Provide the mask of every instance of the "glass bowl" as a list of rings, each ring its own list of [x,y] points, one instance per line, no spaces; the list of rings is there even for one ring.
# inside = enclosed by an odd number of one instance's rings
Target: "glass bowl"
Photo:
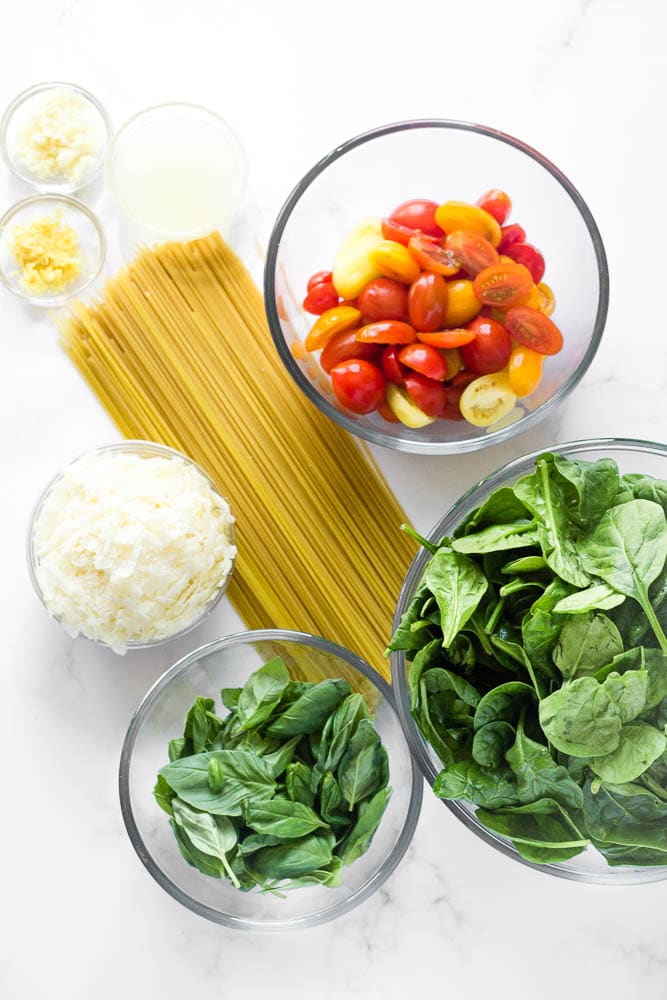
[[[291,193],[277,218],[269,243],[264,282],[267,318],[278,353],[297,385],[318,408],[349,431],[374,444],[403,451],[433,455],[469,452],[509,439],[545,418],[574,389],[593,359],[604,328],[608,303],[608,270],[602,241],[596,223],[580,194],[558,168],[530,146],[497,130],[469,123],[443,120],[421,120],[398,123],[373,130],[339,145],[310,170]],[[474,201],[490,187],[500,187],[511,195],[514,205],[510,221],[518,220],[547,260],[547,280],[556,295],[555,320],[563,331],[565,343],[560,353],[547,359],[541,384],[529,397],[519,401],[512,415],[491,428],[478,428],[462,421],[438,420],[416,431],[399,423],[389,424],[377,413],[360,416],[339,409],[316,358],[305,353],[302,343],[314,318],[300,308],[309,276],[320,269],[330,269],[343,238],[359,222],[369,216],[385,217],[399,204],[412,197]]]
[[[403,737],[390,687],[373,669],[353,653],[329,641],[308,634],[277,629],[251,631],[227,636],[193,651],[171,666],[148,692],[132,717],[122,750],[119,777],[121,807],[127,831],[138,856],[153,877],[174,899],[203,917],[232,928],[268,931],[290,930],[324,923],[353,909],[380,888],[399,863],[411,842],[421,807],[423,782]],[[375,725],[388,753],[392,796],[368,851],[343,871],[343,884],[340,888],[306,887],[286,892],[283,899],[256,891],[242,892],[226,881],[207,877],[186,863],[180,854],[166,816],[157,805],[151,792],[159,769],[167,763],[167,742],[182,733],[184,715],[197,695],[214,697],[218,707],[220,687],[242,686],[253,671],[275,655],[282,656],[291,674],[305,679],[344,678],[364,697],[376,714]]]
[[[10,170],[19,178],[42,192],[71,193],[88,186],[102,174],[112,130],[110,119],[104,107],[94,95],[74,84],[62,82],[45,82],[34,86],[18,95],[7,108],[0,123],[0,150]],[[97,147],[89,167],[80,177],[71,178],[61,174],[40,178],[22,162],[17,149],[20,133],[41,110],[49,96],[62,92],[72,95],[80,100],[82,107],[82,116],[90,131],[97,141]]]
[[[34,195],[15,204],[0,219],[0,281],[11,292],[33,305],[52,308],[61,306],[74,297],[80,296],[98,277],[104,264],[106,252],[106,242],[102,225],[92,211],[83,203],[64,195]],[[11,251],[12,235],[16,226],[28,225],[36,219],[55,214],[61,215],[63,222],[74,230],[78,238],[81,263],[80,275],[60,291],[36,295],[22,287],[20,268]]]
[[[510,485],[533,470],[536,457],[549,449],[573,459],[592,461],[610,457],[616,462],[622,474],[636,472],[667,480],[667,445],[628,439],[609,438],[577,441],[540,450],[519,458],[485,478],[461,497],[438,522],[426,538],[434,543],[453,532],[457,525],[488,498],[496,488]],[[653,882],[667,879],[667,867],[610,867],[599,853],[591,847],[573,859],[561,863],[537,864],[523,859],[509,841],[484,827],[475,817],[473,805],[453,800],[442,800],[444,805],[477,836],[503,854],[533,869],[574,881],[613,885]],[[442,767],[438,757],[422,736],[411,714],[406,659],[404,652],[391,652],[392,684],[402,725],[412,753],[423,775],[432,786]],[[410,567],[400,594],[394,618],[393,629],[397,627],[415,592],[430,556],[427,550],[421,547]]]
[[[135,455],[143,458],[154,457],[178,458],[199,472],[218,495],[222,496],[218,487],[206,472],[196,463],[186,455],[172,448],[149,441],[135,440],[129,440],[102,446],[94,449],[90,449],[66,465],[66,469],[92,455],[118,452]],[[26,539],[26,554],[30,578],[36,593],[45,608],[56,621],[61,621],[50,609],[40,586],[38,578],[39,556],[36,550],[35,539],[35,529],[45,502],[51,490],[62,478],[62,470],[47,485],[37,501],[30,518]],[[235,556],[222,586],[213,595],[200,614],[186,626],[164,637],[147,640],[127,640],[122,651],[153,647],[183,636],[199,626],[219,602],[227,589],[233,573]],[[233,524],[230,531],[230,544],[236,544],[236,528]],[[113,649],[108,643],[84,635],[88,640]]]

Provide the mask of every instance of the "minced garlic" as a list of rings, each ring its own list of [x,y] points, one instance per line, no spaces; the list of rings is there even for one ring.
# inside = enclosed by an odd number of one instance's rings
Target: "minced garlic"
[[[27,224],[16,225],[10,235],[10,250],[21,270],[20,285],[33,296],[60,292],[77,278],[81,271],[81,259],[77,234],[72,227],[65,222],[62,210],[33,219]]]
[[[47,94],[17,133],[13,155],[36,179],[45,180],[62,177],[78,185],[95,167],[99,160],[103,142],[99,124],[96,120],[97,112],[81,95],[64,89],[57,89]]]

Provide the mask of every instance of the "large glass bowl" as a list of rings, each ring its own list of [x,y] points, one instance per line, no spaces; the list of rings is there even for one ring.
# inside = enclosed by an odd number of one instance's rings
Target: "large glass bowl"
[[[331,419],[369,442],[403,451],[427,454],[452,454],[471,451],[506,440],[536,424],[568,396],[590,365],[602,336],[608,307],[608,271],[603,245],[596,223],[578,191],[554,164],[525,143],[492,128],[456,121],[420,120],[387,125],[356,137],[335,148],[306,174],[289,196],[278,217],[270,239],[265,270],[265,303],[269,325],[280,357],[299,388]],[[519,221],[547,261],[546,279],[556,295],[555,319],[566,339],[561,353],[547,360],[540,386],[513,411],[511,424],[481,429],[467,423],[439,420],[418,430],[387,422],[377,413],[360,416],[339,409],[316,359],[304,353],[302,343],[314,318],[300,308],[309,276],[318,270],[331,269],[337,249],[347,233],[367,216],[386,216],[400,203],[412,197],[473,202],[488,188],[501,187],[511,195],[514,205],[511,221]]]
[[[667,867],[610,867],[599,853],[591,847],[573,859],[561,863],[537,864],[524,860],[509,841],[484,827],[475,817],[474,807],[461,801],[443,800],[444,804],[476,835],[503,854],[531,868],[574,881],[604,884],[629,884],[667,880]],[[591,461],[609,457],[617,463],[621,473],[641,473],[667,480],[667,445],[635,440],[610,438],[557,444],[552,449],[572,459]],[[459,499],[427,535],[429,541],[436,542],[453,531],[459,523],[501,486],[509,486],[533,470],[536,457],[547,448],[516,460],[482,480]],[[407,664],[404,652],[393,652],[391,656],[392,682],[402,726],[414,757],[425,778],[432,786],[442,767],[438,757],[422,736],[410,712],[410,696],[407,681]],[[398,600],[393,625],[394,630],[409,605],[431,554],[421,548],[410,567]]]
[[[258,630],[227,636],[193,651],[167,670],[146,695],[132,718],[123,746],[119,774],[122,815],[133,846],[148,871],[172,897],[199,915],[232,928],[271,931],[292,929],[324,923],[354,908],[382,886],[401,860],[412,838],[421,808],[423,782],[405,742],[391,691],[385,681],[356,655],[329,641],[303,633],[280,630]],[[159,769],[168,762],[167,741],[181,734],[186,712],[197,695],[212,697],[219,708],[220,687],[242,686],[253,671],[277,654],[282,657],[292,676],[304,679],[344,678],[363,695],[375,713],[375,725],[388,754],[392,796],[369,850],[343,872],[343,886],[337,889],[320,886],[296,889],[279,898],[268,893],[239,891],[230,882],[207,877],[183,861],[166,816],[157,805],[151,792]]]

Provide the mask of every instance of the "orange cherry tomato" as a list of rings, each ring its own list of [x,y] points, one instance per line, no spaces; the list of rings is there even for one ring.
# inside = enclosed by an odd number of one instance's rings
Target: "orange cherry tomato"
[[[407,318],[407,290],[404,284],[386,276],[370,281],[359,294],[358,301],[358,306],[364,318],[369,321],[382,320],[403,320]]]
[[[437,349],[429,345],[421,343],[412,343],[402,348],[398,353],[399,362],[416,372],[436,381],[444,381],[448,376],[448,368],[446,359]]]
[[[460,260],[462,268],[470,277],[474,277],[485,268],[499,263],[499,255],[491,243],[484,237],[478,234],[458,230],[449,234],[445,240],[445,248],[452,253],[454,257]]]
[[[417,332],[417,339],[423,343],[436,348],[445,349],[459,348],[466,344],[470,343],[474,339],[476,335],[474,331],[468,328],[454,328],[431,332]]]
[[[439,240],[426,236],[419,235],[411,238],[408,244],[408,250],[423,270],[449,277],[456,275],[461,268],[461,259]]]
[[[542,282],[537,285],[537,290],[540,296],[540,304],[538,308],[547,316],[551,316],[555,308],[555,296],[550,286],[543,282]]]
[[[324,348],[319,358],[320,366],[329,374],[334,366],[344,361],[352,359],[359,359],[373,361],[377,359],[379,348],[372,344],[362,344],[356,338],[356,330],[344,330],[334,335]]]
[[[435,213],[435,220],[442,230],[448,234],[458,230],[475,233],[485,237],[495,248],[499,245],[501,238],[501,229],[495,218],[480,207],[459,201],[449,201],[439,206]]]
[[[473,281],[464,279],[447,282],[448,296],[447,311],[442,326],[449,328],[459,328],[464,326],[480,312],[482,305],[473,290]]]
[[[475,335],[471,342],[461,347],[460,351],[465,367],[469,370],[479,375],[484,375],[499,371],[504,368],[510,358],[511,348],[511,338],[504,326],[490,318],[478,317],[471,321],[469,328]]]
[[[365,325],[356,332],[357,340],[363,343],[386,344],[408,344],[416,341],[416,330],[407,323],[399,321],[381,321]]]
[[[515,305],[528,294],[532,285],[532,276],[529,270],[520,264],[498,264],[484,269],[475,278],[473,284],[473,290],[479,301],[487,305],[505,308]]]
[[[416,330],[429,332],[439,330],[444,324],[448,306],[448,287],[442,276],[424,271],[411,285],[408,295],[408,312],[411,324]]]
[[[517,305],[527,305],[539,310],[542,302],[542,298],[536,285],[533,284],[527,294],[520,301]]]
[[[516,345],[511,353],[508,365],[508,378],[511,391],[518,397],[522,398],[532,393],[541,380],[543,364],[545,356],[522,345]]]
[[[419,276],[420,270],[419,266],[407,248],[400,243],[390,240],[383,240],[368,251],[368,259],[371,265],[384,276],[408,284],[412,283]]]
[[[494,217],[500,226],[504,224],[511,211],[512,205],[510,197],[503,191],[499,189],[491,189],[483,194],[477,201],[476,205]]]
[[[331,372],[331,384],[337,399],[345,407],[353,412],[362,414],[374,411],[385,401],[386,381],[381,371],[374,365],[368,361],[352,359],[341,363],[333,368]]]
[[[563,338],[560,330],[545,314],[528,306],[516,305],[507,312],[506,327],[509,333],[521,344],[539,353],[546,355],[552,355],[559,352],[563,344]]]
[[[324,347],[332,338],[336,334],[354,327],[358,325],[361,319],[361,314],[359,310],[348,306],[337,306],[325,312],[319,316],[306,337],[305,344],[306,351],[314,351]]]

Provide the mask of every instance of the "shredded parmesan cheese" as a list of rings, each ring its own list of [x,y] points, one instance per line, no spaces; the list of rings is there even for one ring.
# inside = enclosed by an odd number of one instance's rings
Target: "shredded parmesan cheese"
[[[118,653],[125,652],[128,642],[151,642],[178,633],[200,617],[230,575],[236,553],[233,517],[228,505],[196,468],[177,457],[149,456],[111,451],[88,455],[67,468],[48,493],[36,520],[33,537],[36,560],[35,574],[47,608],[72,635],[81,634],[109,645]]]
[[[12,155],[36,178],[43,181],[64,178],[74,184],[79,184],[99,163],[103,145],[103,138],[97,110],[80,94],[60,88],[35,98],[34,110],[17,132]]]
[[[65,222],[62,211],[36,218],[29,223],[15,226],[11,234],[10,250],[21,270],[20,285],[31,294],[37,296],[47,293],[60,292],[75,280],[81,272],[81,262],[78,237],[74,229]]]

